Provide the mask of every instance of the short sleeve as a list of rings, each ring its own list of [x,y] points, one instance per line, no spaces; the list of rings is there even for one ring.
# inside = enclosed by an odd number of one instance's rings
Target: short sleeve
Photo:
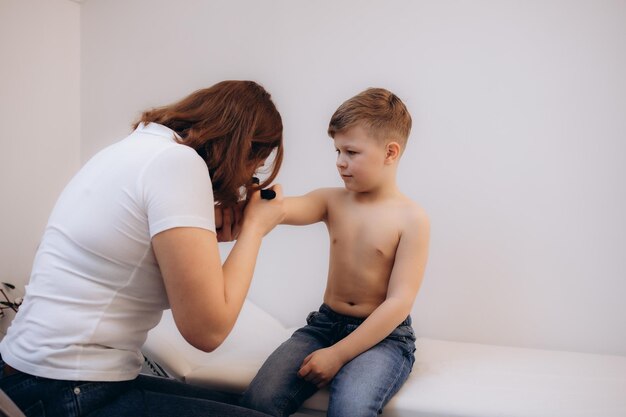
[[[148,218],[150,238],[165,230],[177,227],[196,227],[205,229],[215,232],[214,201],[211,181],[207,166],[200,156],[191,148],[185,145],[173,144],[162,151],[149,162],[139,179],[138,185]]]

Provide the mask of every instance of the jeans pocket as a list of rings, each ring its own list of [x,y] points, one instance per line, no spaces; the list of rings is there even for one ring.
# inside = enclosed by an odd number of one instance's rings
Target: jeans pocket
[[[320,311],[313,311],[308,314],[306,321],[308,325],[312,325],[319,324],[325,327],[326,325],[331,324],[331,320],[329,320],[328,316],[322,312]]]
[[[79,382],[74,384],[72,390],[75,395],[78,409],[81,415],[86,415],[102,407],[111,402],[125,391],[129,389],[130,385],[129,381],[123,381],[119,382]]]
[[[405,338],[402,342],[402,346],[405,353],[405,356],[409,357],[413,362],[414,360],[414,354],[416,350],[415,342],[409,338]]]
[[[404,353],[404,355],[414,361],[414,353],[416,350],[415,344],[416,338],[413,330],[411,326],[407,325],[403,325],[396,328],[387,338],[397,341],[402,349]]]
[[[414,331],[411,326],[407,325],[403,325],[396,328],[390,335],[392,338],[405,339],[411,342],[415,342],[416,341],[416,337]]]
[[[317,314],[318,316],[319,312],[317,311],[313,311],[309,313],[306,319],[306,323],[310,325],[314,319]]]
[[[23,412],[26,417],[45,417],[46,415],[44,407],[42,401],[39,401],[26,408]]]

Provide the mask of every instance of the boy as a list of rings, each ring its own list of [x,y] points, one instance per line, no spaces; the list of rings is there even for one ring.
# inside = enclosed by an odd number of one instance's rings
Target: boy
[[[286,416],[295,412],[304,401],[320,388],[330,384],[330,399],[327,416],[376,416],[407,379],[414,361],[415,339],[409,314],[422,280],[427,258],[430,223],[424,210],[400,193],[396,184],[397,167],[411,128],[411,118],[405,106],[397,96],[387,90],[371,88],[342,103],[331,119],[328,132],[333,139],[338,156],[336,164],[346,188],[319,189],[300,197],[285,198],[286,217],[283,224],[304,225],[324,221],[328,228],[331,245],[327,285],[321,310],[309,314],[306,326],[298,330],[267,359],[242,398],[243,405],[276,416]]]

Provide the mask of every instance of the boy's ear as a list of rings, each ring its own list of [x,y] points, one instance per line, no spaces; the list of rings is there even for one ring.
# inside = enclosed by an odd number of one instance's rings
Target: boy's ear
[[[395,161],[399,158],[401,149],[399,144],[397,142],[393,141],[389,142],[386,146],[386,152],[385,161],[386,163],[390,163]]]

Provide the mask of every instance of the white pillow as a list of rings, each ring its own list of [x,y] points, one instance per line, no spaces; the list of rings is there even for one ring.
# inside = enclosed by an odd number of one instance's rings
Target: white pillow
[[[193,347],[179,333],[170,310],[164,311],[161,322],[150,332],[142,350],[144,354],[159,364],[171,375],[182,380],[192,369],[214,365],[219,367],[236,360],[244,360],[248,358],[256,363],[261,358],[265,358],[281,343],[289,337],[290,332],[276,319],[249,300],[245,300],[237,321],[233,329],[221,346],[211,353],[204,352]]]

